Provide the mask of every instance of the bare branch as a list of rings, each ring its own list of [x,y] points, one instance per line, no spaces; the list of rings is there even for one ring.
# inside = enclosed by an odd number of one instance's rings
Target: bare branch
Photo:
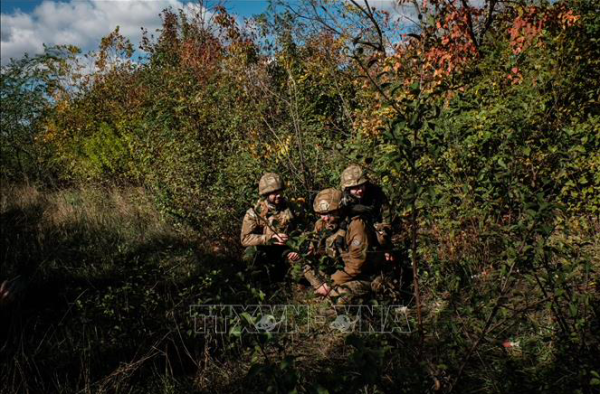
[[[352,4],[358,8],[371,22],[377,33],[378,39],[378,43],[368,45],[380,52],[385,52],[383,32],[381,28],[375,17],[373,10],[369,4],[367,0],[363,0],[366,6],[365,9],[354,0],[350,0]]]
[[[494,13],[495,7],[497,3],[497,0],[489,0],[488,5],[488,7],[486,19],[484,26],[479,35],[479,40],[480,44],[482,42],[486,32],[488,31],[492,24],[494,19]]]
[[[477,52],[478,56],[482,56],[481,55],[478,42],[474,32],[472,19],[470,11],[470,6],[468,2],[468,0],[461,0],[461,3],[466,13],[468,32],[470,38]]]

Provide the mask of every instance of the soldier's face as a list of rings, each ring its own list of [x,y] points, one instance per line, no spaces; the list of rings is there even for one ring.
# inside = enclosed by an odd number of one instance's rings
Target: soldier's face
[[[325,214],[321,214],[319,215],[323,222],[329,225],[330,224],[334,224],[338,222],[339,216],[337,212],[336,210],[336,212],[332,212]]]
[[[275,205],[278,205],[282,203],[283,199],[281,192],[282,191],[275,191],[275,192],[268,194],[267,199],[268,202]]]
[[[366,189],[366,185],[364,184],[357,186],[348,188],[349,193],[353,196],[359,199],[363,198],[365,194]]]

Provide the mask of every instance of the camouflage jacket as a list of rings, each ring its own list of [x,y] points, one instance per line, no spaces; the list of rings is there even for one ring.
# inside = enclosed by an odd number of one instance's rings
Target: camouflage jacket
[[[375,232],[371,229],[368,223],[361,216],[356,216],[351,218],[346,230],[345,237],[346,248],[341,255],[344,264],[344,268],[334,273],[331,277],[335,285],[341,285],[347,282],[365,277],[375,270],[375,255],[369,252],[376,248],[377,242]]]
[[[359,200],[347,192],[345,192],[342,202],[347,211],[350,216],[360,216],[374,224],[380,224],[389,226],[391,223],[391,210],[388,198],[380,187],[371,183],[367,183],[364,199]]]
[[[345,192],[343,199],[343,203],[346,214],[351,217],[355,216],[359,216],[366,221],[368,225],[372,227],[376,230],[377,240],[379,247],[388,248],[390,243],[391,221],[391,210],[388,198],[380,187],[368,182],[364,198],[360,200]]]
[[[340,256],[342,252],[346,249],[345,242],[345,237],[346,231],[338,227],[336,224],[334,228],[328,228],[326,223],[320,218],[315,224],[314,231],[319,238],[317,243],[315,246],[315,251],[317,255],[326,255],[332,258],[336,258]]]
[[[288,207],[287,203],[282,204],[282,207],[275,207],[274,205],[268,204],[266,200],[260,199],[254,207],[248,209],[243,219],[241,233],[241,243],[244,247],[264,245],[268,245],[274,233],[289,233],[293,228],[296,218],[292,210]]]

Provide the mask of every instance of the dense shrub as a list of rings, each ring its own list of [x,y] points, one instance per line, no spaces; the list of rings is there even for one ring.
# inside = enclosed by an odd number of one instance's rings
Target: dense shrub
[[[505,392],[591,392],[600,382],[595,357],[598,352],[598,297],[600,185],[600,82],[599,10],[593,0],[573,0],[548,4],[487,2],[484,10],[436,0],[421,3],[418,28],[410,30],[382,12],[356,2],[293,3],[277,3],[252,26],[242,26],[221,8],[210,15],[187,16],[167,9],[163,14],[163,25],[156,38],[147,33],[140,46],[146,57],[134,63],[132,45],[116,31],[104,39],[98,53],[90,55],[97,68],[89,75],[81,74],[73,49],[9,64],[2,71],[3,142],[2,175],[5,179],[33,178],[75,184],[141,187],[149,193],[153,205],[140,212],[127,210],[113,218],[102,213],[115,210],[115,199],[103,200],[102,193],[84,192],[83,201],[95,201],[93,210],[73,208],[81,193],[62,192],[74,223],[55,223],[56,196],[46,200],[33,192],[30,203],[2,206],[9,224],[4,236],[13,246],[5,249],[8,276],[22,259],[29,266],[41,255],[50,255],[44,276],[65,270],[72,277],[118,279],[118,287],[99,288],[74,302],[78,287],[68,287],[65,297],[78,306],[77,319],[98,320],[105,329],[94,341],[78,343],[77,351],[98,340],[119,354],[131,355],[144,336],[171,338],[175,352],[184,349],[195,363],[204,356],[203,371],[191,386],[203,387],[223,371],[206,361],[214,357],[230,375],[218,388],[226,392],[240,382],[276,390],[427,390]],[[329,350],[324,357],[308,362],[287,353],[292,345],[280,337],[239,338],[233,335],[214,344],[189,345],[194,335],[176,340],[173,320],[185,302],[220,302],[227,299],[259,302],[288,301],[289,291],[275,291],[237,261],[239,220],[257,197],[256,182],[264,171],[277,171],[287,179],[289,196],[308,202],[317,190],[338,184],[340,171],[350,162],[364,163],[371,177],[383,186],[393,204],[396,247],[402,250],[404,269],[413,268],[413,299],[406,300],[415,334],[409,337],[320,337],[314,342]],[[336,379],[342,367],[355,372],[346,379]],[[211,258],[216,258],[222,267],[212,270]],[[17,367],[9,375],[17,382]]]

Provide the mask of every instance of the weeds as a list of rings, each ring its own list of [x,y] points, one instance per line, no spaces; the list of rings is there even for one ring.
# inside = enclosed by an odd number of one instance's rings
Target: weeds
[[[213,288],[221,270],[209,270],[224,259],[206,254],[201,248],[197,236],[184,227],[178,226],[161,217],[143,191],[138,189],[119,190],[87,189],[41,192],[34,188],[9,186],[2,191],[2,207],[3,266],[0,278],[16,278],[22,288],[18,301],[3,311],[2,328],[3,388],[9,392],[25,392],[54,391],[58,392],[123,390],[126,383],[148,375],[140,372],[171,361],[171,348],[185,348],[190,338],[181,335],[182,327],[190,323],[186,312],[196,296],[209,288]],[[190,357],[179,356],[178,367],[171,366],[167,371],[189,367]]]

